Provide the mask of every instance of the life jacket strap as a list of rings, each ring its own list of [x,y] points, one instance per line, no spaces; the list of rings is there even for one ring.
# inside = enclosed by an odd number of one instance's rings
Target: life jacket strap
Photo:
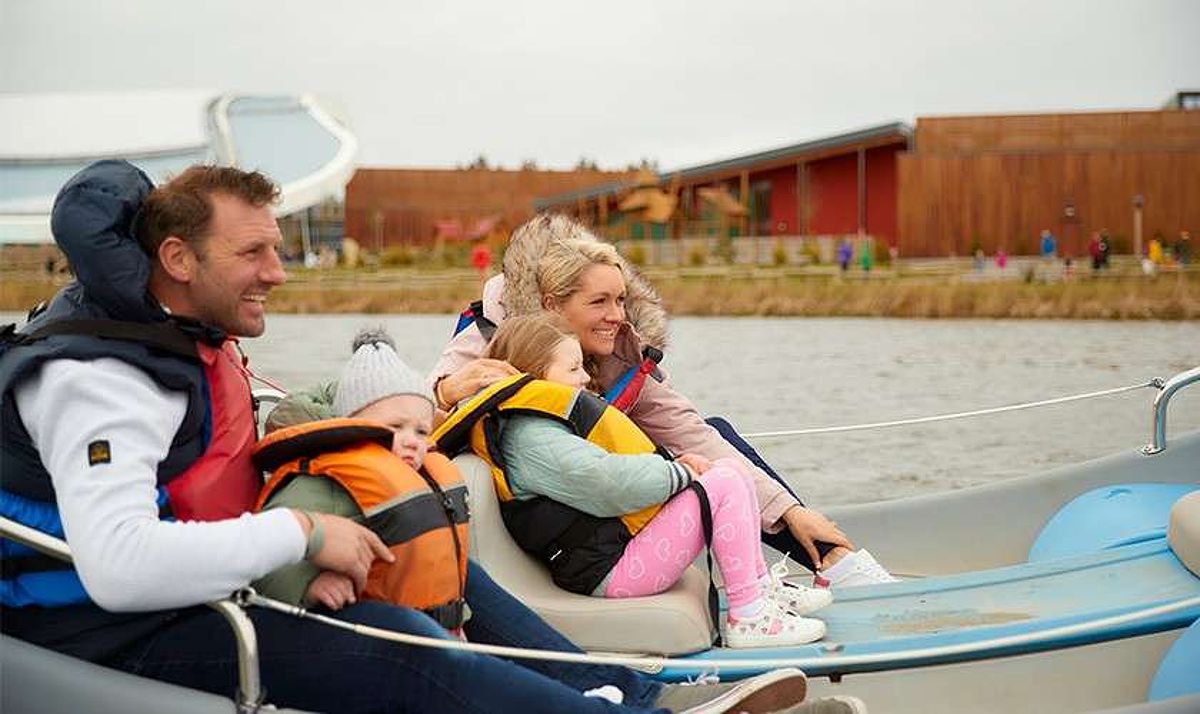
[[[448,630],[455,630],[463,626],[466,612],[466,602],[463,598],[440,605],[421,610],[436,621],[444,628]]]
[[[713,567],[712,548],[713,526],[711,506],[705,490],[699,482],[693,480],[687,488],[694,492],[699,502],[701,521],[706,547],[706,561],[709,579],[708,598],[709,613],[716,636],[716,646],[722,646],[720,631],[719,596],[713,578]]]
[[[643,357],[642,361],[625,372],[604,395],[607,403],[623,412],[628,412],[636,401],[644,386],[647,375],[662,381],[661,371],[657,368],[663,357],[663,352],[651,346],[646,346],[643,350]]]
[[[484,316],[482,300],[475,300],[460,315],[452,335],[456,336],[473,324],[477,326],[486,341],[490,341],[497,328],[496,323]]]
[[[82,335],[135,342],[162,351],[192,359],[198,359],[196,344],[198,336],[174,321],[154,323],[144,323],[103,319],[67,319],[54,321],[27,334],[17,333],[7,325],[1,337],[11,344],[28,344],[58,335]]]

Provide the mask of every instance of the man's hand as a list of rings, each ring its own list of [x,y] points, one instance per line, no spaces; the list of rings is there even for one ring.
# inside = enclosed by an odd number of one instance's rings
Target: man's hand
[[[321,548],[309,557],[308,561],[322,569],[345,575],[354,583],[354,593],[360,593],[365,585],[370,568],[376,557],[390,563],[395,561],[395,557],[375,533],[347,518],[321,513],[311,513],[312,517],[320,523],[324,532],[324,542]],[[302,525],[307,539],[314,524],[310,524],[305,513],[293,510],[294,515]]]
[[[357,598],[354,583],[351,579],[344,575],[330,571],[322,571],[310,584],[306,591],[306,601],[319,603],[332,610],[339,610],[346,605],[357,603]]]
[[[821,557],[816,545],[816,540],[839,545],[853,551],[854,545],[835,523],[819,512],[796,504],[786,511],[783,516],[787,528],[805,549],[816,569],[821,568]]]
[[[708,471],[712,466],[710,460],[705,457],[698,454],[690,453],[686,453],[676,457],[675,461],[687,467],[697,476],[701,475]]]
[[[488,358],[478,358],[466,364],[456,372],[439,379],[436,390],[439,408],[448,410],[460,401],[475,394],[486,387],[505,377],[519,374],[519,371],[506,362]]]

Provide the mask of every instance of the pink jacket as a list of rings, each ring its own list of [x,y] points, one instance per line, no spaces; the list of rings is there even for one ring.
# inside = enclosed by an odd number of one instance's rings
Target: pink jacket
[[[797,502],[784,487],[744,457],[713,428],[706,423],[690,401],[673,389],[665,374],[662,382],[649,378],[628,414],[651,439],[676,454],[697,453],[711,460],[728,457],[738,460],[753,477],[764,531],[771,533],[780,531],[785,525],[780,521],[784,513]],[[483,356],[487,344],[479,330],[472,326],[452,338],[429,377],[431,389],[444,376],[454,373],[472,360]],[[626,322],[619,331],[615,352],[600,363],[597,380],[605,389],[630,367],[641,362],[642,341],[630,323]],[[499,274],[488,281],[483,292],[484,315],[494,322],[500,322],[506,314],[501,300],[504,276]]]

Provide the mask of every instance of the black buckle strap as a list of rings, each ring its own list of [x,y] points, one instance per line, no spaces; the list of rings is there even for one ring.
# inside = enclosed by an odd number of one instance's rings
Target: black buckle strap
[[[698,481],[692,481],[687,488],[695,493],[699,501],[701,521],[706,545],[706,562],[709,576],[708,603],[710,616],[716,636],[715,646],[722,646],[722,642],[720,626],[719,599],[718,594],[713,578],[713,568],[712,547],[713,525],[711,508],[709,500],[703,487]]]
[[[25,335],[6,336],[12,341],[26,344],[57,335],[87,335],[107,339],[122,340],[142,344],[170,353],[193,359],[197,359],[196,340],[206,341],[190,326],[186,327],[175,322],[144,323],[102,319],[69,319],[53,321]]]
[[[466,609],[466,602],[463,598],[437,606],[426,608],[422,611],[436,621],[447,630],[454,630],[463,626]]]

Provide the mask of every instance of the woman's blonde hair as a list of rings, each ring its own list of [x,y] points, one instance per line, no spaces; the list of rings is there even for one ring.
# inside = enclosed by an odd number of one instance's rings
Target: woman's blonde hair
[[[554,312],[543,312],[534,314],[510,317],[501,322],[487,348],[486,356],[507,362],[517,369],[539,378],[544,378],[553,350],[565,339],[578,339],[566,319]]]
[[[578,290],[580,277],[587,268],[593,265],[609,265],[621,271],[624,285],[629,283],[624,262],[613,245],[592,240],[564,239],[550,242],[537,267],[537,279],[539,291],[544,300],[547,296],[559,306]]]

